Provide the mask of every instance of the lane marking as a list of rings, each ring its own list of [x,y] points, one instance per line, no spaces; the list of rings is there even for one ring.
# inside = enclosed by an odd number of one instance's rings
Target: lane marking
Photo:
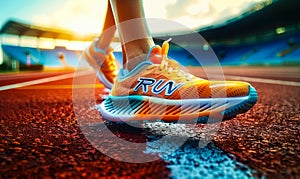
[[[56,76],[63,74],[64,74],[66,73],[58,72],[52,72],[54,73],[50,72],[30,72],[28,73],[19,73],[7,75],[1,75],[0,73],[0,81],[12,80],[16,79],[20,79],[27,78],[33,76],[37,77],[42,78],[49,76],[49,75]]]
[[[0,87],[0,91],[24,87],[43,83],[56,81],[74,77],[75,75],[77,76],[81,76],[90,74],[95,73],[92,71],[80,71],[82,72],[77,72],[51,77],[35,80],[9,85],[4,86]],[[259,78],[229,75],[225,75],[225,77],[234,80],[240,80],[245,81],[262,83],[275,84],[283,85],[296,86],[300,86],[300,82],[288,81],[269,79]],[[34,87],[26,88],[31,89],[45,89],[49,88],[54,89],[65,88],[63,89],[72,88],[74,87],[71,85],[69,86],[63,85],[59,85],[55,87],[48,85],[44,85],[40,87]],[[76,88],[92,88],[94,87],[99,88],[103,88],[103,85],[101,84],[93,86],[92,86],[88,84],[84,84],[79,86],[74,86]]]
[[[62,75],[52,77],[44,78],[36,80],[29,81],[25,82],[18,83],[10,85],[8,85],[0,87],[0,91],[2,91],[12,89],[24,87],[38,84],[50,82],[66,79],[75,77],[76,76],[82,76],[94,73],[93,71],[82,71],[78,72],[75,72]]]
[[[104,88],[106,87],[102,84],[82,84],[78,85],[43,85],[29,86],[19,88],[21,89],[72,89],[76,88],[74,89],[92,88]]]
[[[300,82],[289,81],[277,80],[271,79],[267,79],[251,77],[238,76],[230,75],[224,75],[226,79],[229,78],[229,79],[238,80],[254,82],[262,83],[275,84],[283,85],[296,86],[300,86]]]
[[[224,74],[224,76],[220,75],[211,75],[211,77],[215,79],[224,80],[224,77],[227,80],[247,81],[250,82],[264,83],[269,84],[286,85],[293,86],[300,86],[300,82],[294,81],[289,81],[279,80],[263,78],[252,77],[238,76],[232,75],[228,75]],[[205,76],[201,76],[201,75],[198,77],[206,78]]]

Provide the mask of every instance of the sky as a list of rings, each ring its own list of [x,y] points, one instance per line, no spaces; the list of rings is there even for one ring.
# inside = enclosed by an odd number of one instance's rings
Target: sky
[[[2,26],[8,19],[13,18],[25,22],[41,26],[62,28],[70,30],[80,34],[91,33],[99,33],[102,28],[107,5],[107,0],[0,0],[0,25]],[[144,8],[146,18],[157,18],[174,22],[191,29],[198,28],[202,28],[209,25],[221,23],[238,15],[254,4],[264,0],[144,0]],[[167,31],[169,29],[163,29]]]

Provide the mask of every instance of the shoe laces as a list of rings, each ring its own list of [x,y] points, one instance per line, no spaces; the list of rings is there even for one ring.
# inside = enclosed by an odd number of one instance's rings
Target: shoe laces
[[[161,55],[161,59],[162,59],[159,67],[160,69],[165,71],[169,74],[176,74],[176,78],[179,78],[184,79],[187,81],[193,80],[192,79],[193,77],[194,76],[182,69],[180,67],[179,63],[172,59],[169,59],[168,56],[169,47],[169,43],[171,40],[171,38],[167,39],[169,40],[164,41],[162,47],[157,46],[153,53],[155,53]]]

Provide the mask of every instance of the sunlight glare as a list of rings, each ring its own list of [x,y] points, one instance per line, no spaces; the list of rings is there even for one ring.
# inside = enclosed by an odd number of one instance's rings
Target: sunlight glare
[[[66,49],[71,50],[84,50],[90,43],[91,42],[76,41],[71,41],[66,45]]]

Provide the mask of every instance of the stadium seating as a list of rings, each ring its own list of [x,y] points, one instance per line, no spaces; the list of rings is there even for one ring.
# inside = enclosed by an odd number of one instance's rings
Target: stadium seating
[[[37,48],[23,47],[14,46],[8,45],[2,45],[2,48],[4,52],[5,53],[12,58],[15,59],[20,60],[18,61],[22,64],[26,64],[27,62],[27,54],[30,54],[31,58],[30,60],[31,64],[37,64],[40,62],[35,60],[41,58],[41,56]]]
[[[300,32],[292,35],[286,35],[279,38],[270,38],[270,40],[259,42],[245,44],[227,45],[216,45],[212,46],[215,53],[219,58],[220,64],[225,66],[236,65],[300,65]],[[57,47],[54,49],[40,49],[36,48],[7,45],[2,44],[2,48],[5,53],[12,58],[18,60],[21,64],[26,65],[28,62],[28,54],[30,54],[30,65],[41,64],[47,67],[66,67],[64,66],[74,67],[77,65],[81,51],[68,50],[63,47]],[[193,55],[183,48],[175,47],[170,48],[169,56],[179,61],[183,66],[198,66],[200,65]],[[115,52],[116,59],[118,60],[119,64],[122,64],[122,52]],[[59,53],[64,57],[64,63],[59,57]],[[190,51],[197,50],[195,47],[189,49]]]
[[[278,38],[274,38],[270,40],[262,42],[257,42],[249,44],[243,45],[239,44],[234,46],[226,45],[213,46],[214,51],[218,56],[222,65],[287,65],[291,64],[291,65],[295,64],[300,65],[300,35],[298,32],[297,34],[289,35]]]
[[[24,47],[8,45],[3,45],[2,43],[2,48],[4,52],[5,53],[12,58],[17,60],[22,64],[27,64],[27,54],[30,54],[30,64],[34,65],[35,64],[43,64],[44,66],[53,67],[63,67],[63,66],[62,62],[58,59],[58,54],[61,53],[63,54],[67,65],[70,66],[76,66],[78,62],[80,51],[78,51],[68,50],[62,47],[57,47],[54,49],[41,49],[28,47]]]

